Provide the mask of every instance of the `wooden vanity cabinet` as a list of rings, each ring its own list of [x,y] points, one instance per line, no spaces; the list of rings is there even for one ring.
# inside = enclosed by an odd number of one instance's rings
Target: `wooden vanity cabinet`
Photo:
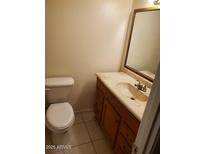
[[[103,109],[103,113],[102,126],[104,130],[107,135],[107,136],[110,140],[113,146],[114,146],[115,141],[118,130],[120,123],[120,115],[116,112],[114,108],[109,101],[105,98],[104,103]]]
[[[126,138],[120,134],[118,136],[117,142],[115,147],[115,151],[117,154],[120,153],[127,154],[131,154],[132,149],[132,145],[131,147],[128,143],[127,145]]]
[[[97,86],[96,99],[94,107],[96,118],[102,129],[112,145],[114,149],[116,154],[131,154],[132,146],[136,137],[140,123],[127,109],[110,91],[102,82],[100,79],[97,79]]]
[[[104,96],[102,91],[98,88],[97,87],[96,96],[96,101],[94,107],[95,114],[97,121],[99,121],[100,122],[102,117],[102,113],[101,115],[102,111],[104,102]]]

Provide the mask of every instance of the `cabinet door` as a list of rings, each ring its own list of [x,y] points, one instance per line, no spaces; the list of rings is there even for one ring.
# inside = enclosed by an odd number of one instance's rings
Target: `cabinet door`
[[[114,145],[114,143],[118,130],[120,122],[120,117],[119,115],[115,110],[108,100],[105,97],[104,102],[103,119],[103,126],[105,133],[106,131],[107,136],[110,140],[113,145]]]
[[[96,100],[94,108],[97,121],[100,123],[101,121],[102,111],[104,99],[104,95],[102,91],[98,88],[97,87],[96,96]]]
[[[119,134],[123,136],[124,136],[124,137],[129,145],[132,145],[133,144],[136,137],[136,136],[132,131],[127,125],[127,123],[123,122],[121,122],[120,129],[119,130]]]
[[[122,151],[123,154],[131,154],[131,150],[132,150],[131,146],[127,143],[124,137],[120,134],[119,133],[118,138],[116,142],[115,151],[116,153],[120,153],[117,151]]]

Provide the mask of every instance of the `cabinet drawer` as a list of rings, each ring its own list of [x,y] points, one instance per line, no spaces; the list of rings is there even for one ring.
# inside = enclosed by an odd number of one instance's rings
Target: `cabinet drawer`
[[[120,127],[120,134],[125,137],[130,146],[132,146],[132,145],[134,142],[136,136],[132,131],[127,125],[125,122],[122,122],[121,126]]]
[[[101,91],[105,92],[107,88],[105,86],[100,79],[97,79],[97,89],[98,87]]]
[[[118,136],[117,142],[115,148],[116,153],[118,151],[122,151],[123,153],[124,154],[131,154],[131,150],[132,150],[130,145],[126,142],[125,138],[120,134]]]

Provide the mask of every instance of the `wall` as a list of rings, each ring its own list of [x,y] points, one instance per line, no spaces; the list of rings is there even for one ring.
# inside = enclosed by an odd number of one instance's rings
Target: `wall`
[[[148,0],[133,0],[132,9],[137,9],[142,8],[151,7],[155,6],[152,1]]]
[[[93,108],[95,93],[96,78],[95,73],[100,72],[118,71],[120,68],[127,25],[129,15],[132,5],[132,0],[59,0],[46,0],[46,77],[55,76],[72,76],[76,80],[71,99],[71,103],[76,111],[89,110]]]

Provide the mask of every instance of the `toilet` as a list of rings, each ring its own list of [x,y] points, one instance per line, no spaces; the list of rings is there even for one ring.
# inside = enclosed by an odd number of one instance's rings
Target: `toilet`
[[[70,95],[74,84],[74,79],[70,77],[56,77],[52,78],[46,78],[45,83],[45,90],[46,102],[48,105],[48,107],[46,111],[46,125],[48,129],[53,133],[51,134],[56,134],[60,135],[64,134],[69,131],[69,130],[72,126],[74,124],[75,118],[72,106],[69,102]]]

